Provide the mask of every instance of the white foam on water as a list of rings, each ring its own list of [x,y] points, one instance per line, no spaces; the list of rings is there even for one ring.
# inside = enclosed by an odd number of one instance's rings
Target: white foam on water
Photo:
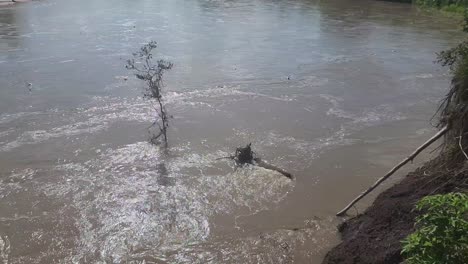
[[[325,85],[330,81],[328,80],[330,79],[321,77],[310,75],[308,75],[299,80],[299,85],[303,86],[304,87],[321,87]]]
[[[158,147],[142,142],[97,151],[95,156],[84,162],[73,161],[55,166],[50,173],[58,176],[52,182],[37,182],[37,189],[56,201],[72,197],[70,206],[77,215],[72,222],[78,232],[75,249],[65,262],[78,263],[91,259],[98,263],[112,262],[123,263],[147,257],[178,263],[194,263],[198,260],[219,262],[231,262],[237,258],[251,261],[250,253],[259,251],[257,258],[263,262],[280,259],[288,262],[292,252],[278,250],[283,242],[291,246],[301,242],[301,237],[289,230],[272,231],[265,236],[222,240],[218,243],[211,243],[212,216],[219,214],[232,214],[241,209],[253,214],[266,210],[282,200],[294,186],[290,180],[276,172],[252,166],[230,171],[226,165],[229,161],[216,159],[230,154],[222,151],[214,153],[196,153],[188,146],[171,149],[171,156],[164,156]],[[108,129],[112,123],[126,121],[152,122],[152,102],[140,98],[94,97],[89,105],[75,111],[57,111],[41,112],[41,117],[53,124],[50,128],[33,129],[23,132],[14,140],[0,146],[0,151],[8,151],[27,144],[35,144],[56,138],[96,133]],[[389,106],[383,105],[357,113],[349,113],[342,109],[343,99],[327,95],[319,95],[331,105],[326,113],[331,116],[346,119],[336,131],[329,135],[310,141],[282,135],[274,131],[266,131],[258,145],[260,151],[266,147],[284,147],[308,161],[324,149],[353,143],[352,133],[366,127],[403,118]],[[291,97],[277,97],[259,93],[242,91],[239,87],[228,87],[224,86],[211,89],[168,93],[166,102],[175,109],[196,107],[213,108],[217,102],[225,100],[235,101],[261,97],[273,101],[288,102],[295,99]],[[30,171],[21,171],[19,176],[9,176],[12,182],[0,188],[0,193],[4,197],[20,189],[24,180],[35,180]],[[24,117],[37,114],[32,112],[0,116],[0,122],[20,121]],[[250,133],[240,129],[239,137],[248,137]],[[314,235],[301,234],[311,240]],[[234,216],[236,222],[243,215]]]
[[[13,132],[14,132],[14,129],[11,128],[4,131],[1,131],[0,133],[0,137],[4,137],[7,136]]]
[[[341,98],[326,94],[321,94],[319,95],[322,99],[323,98],[329,102],[332,106],[326,113],[328,115],[333,115],[342,118],[350,119],[354,119],[355,117],[351,114],[347,112],[340,108],[340,103],[344,100]]]
[[[11,252],[11,244],[9,240],[8,236],[1,236],[0,234],[0,260],[2,264],[8,264],[9,260],[9,256]]]
[[[332,115],[340,118],[351,119],[353,124],[360,124],[363,126],[369,126],[383,122],[398,121],[406,119],[406,117],[389,105],[385,104],[374,107],[373,108],[365,109],[360,113],[351,113],[346,111],[341,108],[341,104],[344,99],[333,96],[325,94],[321,94],[320,96],[328,101],[332,106],[327,110],[327,115]]]
[[[95,124],[88,122],[78,122],[73,124],[53,128],[47,131],[43,130],[27,131],[21,134],[16,140],[12,141],[0,146],[0,151],[9,151],[16,148],[20,147],[24,145],[41,143],[42,142],[53,138],[57,138],[65,136],[70,136],[79,135],[85,133],[91,134],[102,130],[108,127],[107,123],[99,124]]]
[[[217,99],[225,97],[229,97],[229,100],[239,100],[249,98],[266,98],[271,100],[288,102],[290,101],[294,101],[295,99],[289,96],[285,96],[277,97],[255,92],[244,91],[238,86],[230,87],[232,86],[221,86],[219,87],[200,90],[193,90],[182,92],[169,92],[167,95],[167,103],[181,103],[193,100],[208,99]]]
[[[1,178],[0,179],[0,198],[3,198],[13,193],[15,193],[21,190],[23,186],[22,187],[22,183],[27,182],[32,180],[36,174],[36,170],[34,170],[30,168],[25,168],[27,169],[17,170],[13,170],[8,176]]]
[[[73,112],[58,111],[38,112],[23,112],[15,114],[9,114],[0,116],[0,123],[8,123],[26,116],[41,114],[44,115],[43,120],[49,119],[55,121],[59,120],[61,125],[47,129],[32,130],[23,132],[15,139],[0,145],[0,152],[9,151],[24,145],[37,144],[51,139],[86,134],[93,134],[108,129],[111,124],[120,121],[132,121],[151,122],[152,111],[150,103],[139,99],[103,98],[95,99],[95,103],[100,105],[83,109]]]
[[[73,62],[76,60],[72,59],[68,59],[70,60],[64,60],[57,62],[61,64],[66,63]]]
[[[244,130],[237,131],[236,135],[247,140],[252,140],[252,135],[257,134],[254,138],[257,138],[256,147],[260,152],[266,147],[282,148],[283,153],[286,149],[290,153],[294,153],[295,156],[305,161],[297,163],[306,166],[309,162],[311,158],[316,158],[319,154],[325,150],[336,147],[354,144],[360,140],[353,138],[353,134],[366,128],[391,122],[404,120],[407,118],[388,105],[381,105],[369,109],[365,109],[360,113],[355,114],[346,111],[341,108],[341,104],[343,99],[329,95],[319,95],[324,98],[332,105],[325,114],[345,119],[347,120],[341,123],[339,128],[324,136],[316,138],[310,141],[282,134],[277,131],[267,131],[262,135]],[[295,166],[302,166],[296,164]]]
[[[322,60],[329,63],[343,63],[352,61],[354,59],[352,56],[346,55],[339,55],[323,54],[322,56]]]
[[[400,80],[407,80],[422,79],[426,79],[433,78],[434,76],[433,74],[429,73],[422,73],[420,74],[414,74],[401,77]]]
[[[14,121],[20,121],[25,117],[36,115],[41,115],[42,120],[52,120],[60,125],[50,128],[25,131],[19,134],[16,139],[9,142],[0,142],[0,152],[10,151],[22,146],[41,143],[50,139],[97,133],[108,129],[112,123],[123,121],[135,121],[153,123],[154,114],[153,101],[140,98],[129,98],[111,97],[107,96],[101,97],[97,96],[92,98],[92,101],[87,108],[76,109],[76,111],[62,111],[28,112],[22,112],[11,114],[2,114],[0,117],[0,124],[7,124]],[[261,97],[271,100],[287,102],[295,99],[287,96],[278,97],[252,92],[246,92],[238,89],[238,87],[230,87],[225,86],[211,89],[180,92],[168,92],[165,101],[176,112],[182,108],[191,107],[215,108],[214,104],[224,100],[224,98],[229,98],[229,102],[238,100],[253,99]]]
[[[13,121],[29,116],[31,116],[41,114],[41,112],[16,112],[18,113],[2,114],[0,116],[0,124],[6,124]]]
[[[54,56],[49,56],[47,57],[42,57],[30,59],[21,60],[15,61],[18,63],[24,63],[40,61],[48,60],[52,60],[58,58]]]
[[[216,214],[231,213],[238,208],[265,209],[281,200],[292,187],[291,181],[274,172],[260,168],[250,167],[229,172],[222,169],[223,162],[215,159],[228,153],[201,154],[191,153],[184,148],[175,151],[175,157],[164,159],[158,148],[146,142],[140,142],[113,149],[105,150],[96,158],[80,164],[74,163],[60,165],[55,168],[64,178],[64,182],[44,184],[40,188],[49,196],[55,196],[58,200],[62,196],[73,195],[73,205],[80,213],[76,224],[79,231],[79,248],[69,261],[78,263],[98,250],[100,261],[112,260],[117,263],[124,262],[147,251],[156,252],[160,255],[168,255],[172,252],[182,250],[190,244],[203,243],[210,235],[210,217]]]
[[[294,263],[294,254],[301,250],[303,255],[308,255],[319,252],[329,246],[329,241],[325,241],[326,234],[333,231],[334,225],[330,223],[332,219],[312,219],[304,221],[303,226],[297,227],[287,227],[283,228],[279,227],[274,230],[270,230],[266,232],[251,233],[247,236],[238,238],[221,237],[209,242],[191,245],[168,256],[165,260],[169,263]]]

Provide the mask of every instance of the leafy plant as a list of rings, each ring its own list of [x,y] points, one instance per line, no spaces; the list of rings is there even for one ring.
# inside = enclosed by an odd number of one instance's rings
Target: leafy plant
[[[457,69],[462,63],[466,63],[468,59],[468,41],[463,41],[453,48],[443,51],[437,54],[437,62],[438,62],[443,66],[448,66],[455,74],[457,73]],[[467,20],[468,22],[468,17]]]
[[[428,196],[420,200],[416,206],[416,210],[425,212],[416,219],[416,231],[402,241],[403,245],[402,254],[406,259],[405,263],[412,264],[468,264],[468,195],[461,193],[448,193],[450,194]]]
[[[468,32],[468,8],[465,8],[463,12],[463,30],[464,32]]]
[[[159,133],[153,135],[151,140],[154,145],[160,137],[163,136],[165,145],[167,148],[167,129],[169,125],[169,118],[165,106],[162,93],[162,88],[164,87],[163,80],[163,75],[165,71],[169,70],[173,67],[172,63],[161,59],[156,62],[156,64],[153,63],[153,50],[157,48],[157,42],[152,41],[145,45],[137,52],[133,53],[134,58],[127,60],[126,68],[135,71],[135,76],[139,79],[145,81],[147,85],[144,96],[151,99],[155,99],[157,103],[156,112],[158,116],[153,125],[159,127]]]
[[[445,7],[449,7],[453,9],[455,7],[464,7],[468,6],[468,1],[466,0],[415,0],[414,2],[419,5],[429,7],[440,8]],[[456,10],[454,11],[458,11],[460,10]]]

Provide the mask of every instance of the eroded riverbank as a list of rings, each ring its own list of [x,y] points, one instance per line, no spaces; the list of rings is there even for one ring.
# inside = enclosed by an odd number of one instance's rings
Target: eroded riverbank
[[[324,264],[389,264],[400,263],[404,260],[401,255],[402,246],[401,242],[404,238],[415,230],[415,218],[422,214],[414,209],[415,203],[425,196],[467,190],[468,170],[467,163],[461,153],[456,157],[448,157],[446,153],[428,162],[415,171],[410,173],[401,181],[378,195],[373,204],[362,213],[346,221],[338,227],[342,237],[342,242],[331,250],[325,257]]]

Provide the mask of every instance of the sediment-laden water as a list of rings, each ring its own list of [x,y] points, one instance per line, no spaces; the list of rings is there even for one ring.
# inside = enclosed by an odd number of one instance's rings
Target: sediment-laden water
[[[371,1],[233,1],[175,0],[108,1],[42,0],[0,8],[0,260],[9,263],[319,263],[326,251],[337,242],[335,212],[407,153],[431,135],[430,119],[448,84],[447,71],[434,64],[435,53],[456,43],[462,37],[449,19],[418,11],[409,5]],[[167,109],[173,117],[169,133],[169,152],[149,144],[147,128],[155,115],[150,101],[141,98],[143,85],[123,66],[132,53],[151,39],[159,42],[158,57],[172,61],[175,66],[165,77]],[[235,169],[231,161],[217,158],[231,155],[235,148],[250,143],[263,159],[292,173],[296,179],[292,181],[275,172],[256,167]]]

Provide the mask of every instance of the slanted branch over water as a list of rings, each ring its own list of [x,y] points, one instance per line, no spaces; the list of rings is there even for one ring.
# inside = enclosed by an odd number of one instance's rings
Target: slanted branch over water
[[[468,146],[467,140],[468,134],[468,41],[464,41],[454,48],[444,51],[438,54],[438,62],[445,66],[449,66],[453,76],[450,89],[441,103],[437,112],[439,120],[437,125],[440,129],[439,132],[415,150],[412,154],[397,165],[370,187],[347,205],[344,209],[337,213],[338,216],[342,216],[355,204],[408,162],[413,160],[415,156],[438,139],[444,136],[444,140],[443,145],[445,150],[453,160],[457,161],[457,156],[462,156],[465,163],[468,158],[467,150]]]
[[[234,160],[238,166],[241,166],[246,164],[250,164],[265,168],[266,169],[276,171],[287,177],[291,179],[293,179],[293,175],[288,172],[282,169],[267,163],[260,159],[252,149],[251,147],[251,143],[250,143],[244,147],[242,147],[236,148],[235,154],[231,156],[225,157],[223,158],[226,158]]]
[[[423,144],[419,147],[409,156],[394,167],[382,177],[378,179],[375,183],[349,203],[346,207],[335,215],[340,216],[345,215],[347,211],[359,201],[376,188],[384,181],[394,174],[398,170],[406,164],[411,161],[413,161],[416,156],[425,149],[438,139],[444,135],[448,130],[449,130],[447,125],[437,133]]]

